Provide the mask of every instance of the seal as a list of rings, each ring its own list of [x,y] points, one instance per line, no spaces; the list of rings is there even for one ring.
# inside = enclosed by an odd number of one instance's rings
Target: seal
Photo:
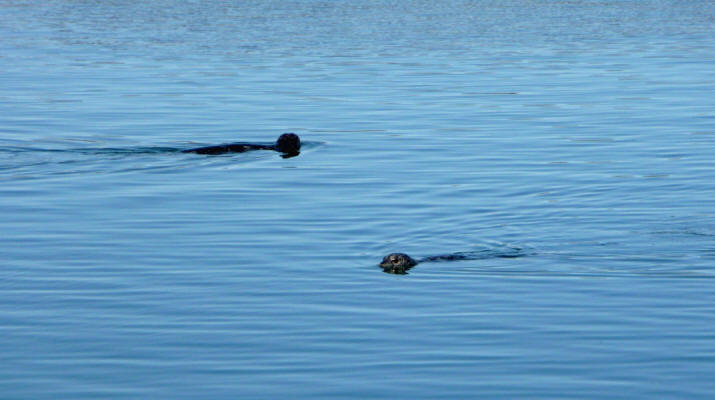
[[[379,265],[385,273],[398,274],[407,274],[407,270],[422,262],[454,261],[459,260],[473,260],[491,258],[514,258],[526,255],[520,248],[514,247],[509,247],[500,250],[494,249],[487,249],[479,251],[467,252],[459,252],[450,254],[431,256],[425,257],[417,260],[404,253],[391,253],[385,256]]]
[[[292,157],[298,155],[301,147],[301,142],[299,136],[293,133],[284,133],[276,140],[275,144],[268,145],[264,144],[240,143],[234,143],[219,145],[194,148],[180,151],[183,153],[190,153],[210,155],[216,155],[228,153],[245,152],[255,150],[272,150],[282,153],[284,158]]]
[[[403,253],[392,253],[385,256],[382,261],[379,265],[385,272],[396,274],[405,274],[407,270],[419,263],[408,255]]]

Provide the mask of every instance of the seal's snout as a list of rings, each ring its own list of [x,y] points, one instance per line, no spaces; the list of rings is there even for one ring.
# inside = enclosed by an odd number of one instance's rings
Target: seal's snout
[[[277,151],[284,153],[291,154],[297,154],[301,147],[301,142],[299,136],[293,133],[284,133],[277,139],[275,147]]]

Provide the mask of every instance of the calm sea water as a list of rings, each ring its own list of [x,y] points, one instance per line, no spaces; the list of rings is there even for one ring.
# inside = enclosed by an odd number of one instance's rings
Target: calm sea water
[[[715,392],[715,2],[705,0],[603,1],[418,1],[0,1],[0,361],[0,398],[7,399],[468,398],[713,399]],[[162,150],[236,141],[270,142],[287,130],[300,134],[306,146],[300,156],[286,159],[267,151],[219,156],[183,154]],[[385,274],[376,264],[394,250],[420,257],[472,251],[494,256],[473,260],[421,263],[404,275]],[[499,253],[518,247],[524,257],[500,259]]]

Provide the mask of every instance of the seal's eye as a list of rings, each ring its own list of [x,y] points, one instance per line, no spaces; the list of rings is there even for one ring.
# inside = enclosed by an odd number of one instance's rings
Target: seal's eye
[[[399,259],[397,258],[393,258],[392,261],[394,264],[398,264],[399,263]]]

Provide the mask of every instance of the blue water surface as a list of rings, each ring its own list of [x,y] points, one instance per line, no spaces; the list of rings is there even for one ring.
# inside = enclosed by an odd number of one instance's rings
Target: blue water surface
[[[579,1],[553,0],[151,1],[0,0],[0,358],[0,399],[354,399],[577,398],[600,399],[713,399],[715,392],[715,2],[707,0]],[[305,145],[299,157],[285,158],[269,150],[209,157],[170,150],[232,141],[269,142],[288,131],[299,133]],[[384,255],[397,250],[418,258],[461,252],[491,255],[468,260],[420,263],[405,275],[385,274],[377,265]],[[521,257],[499,257],[517,248]]]

